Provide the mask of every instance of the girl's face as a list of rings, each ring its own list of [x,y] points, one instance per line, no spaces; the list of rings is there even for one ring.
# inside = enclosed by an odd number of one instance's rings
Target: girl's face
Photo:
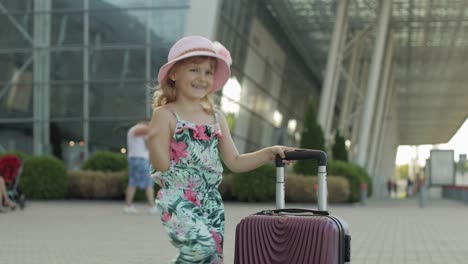
[[[182,62],[176,66],[171,76],[175,81],[176,92],[178,97],[181,96],[191,99],[201,99],[211,92],[212,89],[216,60],[204,57],[196,57],[194,58],[190,58]]]

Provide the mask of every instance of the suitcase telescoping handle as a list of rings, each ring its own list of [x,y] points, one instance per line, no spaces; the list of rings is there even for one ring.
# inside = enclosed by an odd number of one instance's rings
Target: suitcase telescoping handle
[[[326,170],[327,157],[326,153],[320,150],[300,149],[295,149],[297,150],[285,152],[285,158],[283,159],[277,154],[275,162],[277,168],[276,183],[276,209],[284,209],[285,205],[285,195],[284,172],[284,167],[283,160],[317,160],[318,164],[318,210],[323,211],[327,211],[327,193]]]

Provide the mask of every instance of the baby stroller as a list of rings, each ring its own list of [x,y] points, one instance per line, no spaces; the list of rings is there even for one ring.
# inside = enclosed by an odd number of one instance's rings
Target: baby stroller
[[[4,179],[6,187],[8,197],[19,205],[20,209],[24,209],[26,200],[25,199],[25,195],[21,192],[19,184],[20,182],[20,178],[22,170],[22,162],[17,156],[13,155],[7,155],[0,157],[0,174]]]

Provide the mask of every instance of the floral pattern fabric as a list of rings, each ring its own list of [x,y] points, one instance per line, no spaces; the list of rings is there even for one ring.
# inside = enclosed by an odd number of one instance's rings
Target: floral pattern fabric
[[[218,151],[218,139],[222,134],[215,114],[216,123],[212,125],[199,125],[180,119],[176,113],[177,121],[175,131],[170,144],[170,155],[171,165],[167,171],[155,174],[155,182],[162,187],[156,198],[156,203],[161,212],[161,219],[164,227],[168,234],[172,244],[180,249],[179,255],[175,258],[174,263],[201,263],[214,264],[223,263],[223,256],[222,252],[224,233],[224,207],[221,196],[217,189],[222,179],[223,170]]]

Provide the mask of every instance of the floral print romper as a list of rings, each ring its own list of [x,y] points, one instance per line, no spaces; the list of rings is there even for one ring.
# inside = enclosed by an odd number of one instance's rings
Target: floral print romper
[[[170,144],[170,167],[166,172],[156,173],[155,180],[161,187],[156,199],[156,203],[161,212],[161,217],[163,225],[168,234],[172,244],[179,248],[180,252],[173,263],[199,263],[214,264],[223,263],[223,257],[222,253],[224,234],[224,208],[221,196],[217,189],[222,179],[223,168],[218,153],[218,138],[222,135],[215,112],[215,125],[199,125],[183,120],[174,112],[177,119],[175,131]]]

